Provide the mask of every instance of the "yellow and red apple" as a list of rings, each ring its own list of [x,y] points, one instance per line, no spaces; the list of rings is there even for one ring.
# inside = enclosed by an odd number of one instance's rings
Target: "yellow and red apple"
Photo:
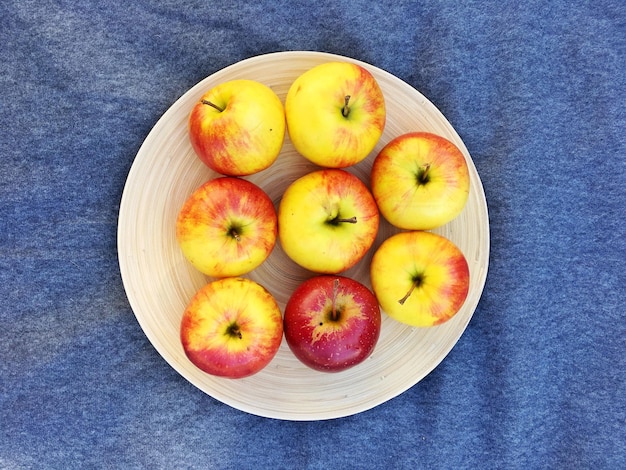
[[[465,206],[469,195],[470,179],[467,163],[460,149],[453,143],[443,137],[431,133],[421,132],[412,132],[394,138],[381,150],[374,160],[371,172],[371,181],[372,191],[381,213],[386,220],[396,227],[407,230],[429,230],[446,224],[459,215]]]
[[[386,239],[375,252],[370,267],[370,275],[373,290],[382,308],[387,315],[399,322],[418,327],[427,327],[441,324],[449,320],[460,310],[468,294],[470,277],[468,264],[461,250],[450,240],[440,235],[424,231],[409,231],[396,234]]]
[[[332,168],[343,168],[357,163],[365,158],[373,149],[379,140],[385,127],[386,111],[383,93],[373,75],[365,68],[357,64],[346,62],[329,62],[315,66],[297,77],[288,90],[285,102],[285,111],[289,136],[296,150],[307,159],[320,166]]]
[[[232,177],[218,177],[205,183],[190,195],[180,210],[176,222],[176,239],[185,257],[197,269],[206,275],[219,278],[242,275],[256,268],[269,256],[275,245],[277,237],[277,214],[271,199],[260,187],[244,179]]]
[[[355,265],[371,247],[376,237],[379,225],[379,213],[373,197],[365,184],[356,176],[342,169],[323,169],[311,172],[297,179],[287,187],[280,202],[278,210],[278,234],[281,245],[286,255],[299,265],[313,272],[331,274],[339,273]]]
[[[251,175],[267,168],[277,159],[283,144],[286,130],[284,106],[274,91],[266,85],[253,80],[237,79],[219,84],[207,91],[193,107],[188,120],[188,128],[191,145],[198,157],[209,167],[217,173],[230,176],[238,176]]]
[[[367,287],[353,279],[341,276],[321,275],[309,279],[301,283],[292,294],[285,308],[284,323],[284,332],[289,348],[302,363],[316,370],[330,372],[338,372],[357,365],[369,357],[375,348],[380,334],[381,324],[381,313],[377,299]]]
[[[229,378],[242,378],[257,373],[269,364],[276,354],[282,341],[283,327],[281,312],[273,296],[261,285],[251,280],[242,278],[225,278],[208,283],[198,291],[190,301],[183,314],[180,327],[180,337],[185,354],[194,365],[208,374]]]

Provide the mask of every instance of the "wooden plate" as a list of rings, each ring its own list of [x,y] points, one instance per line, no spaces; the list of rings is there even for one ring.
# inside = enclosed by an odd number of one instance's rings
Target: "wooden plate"
[[[489,254],[489,226],[486,200],[480,179],[465,145],[441,112],[420,93],[398,78],[371,65],[346,57],[324,53],[293,51],[257,56],[225,68],[199,82],[172,105],[156,124],[143,143],[130,170],[121,201],[118,229],[118,249],[121,274],[130,304],[140,325],[155,348],[170,365],[191,383],[212,397],[237,409],[260,416],[289,420],[319,420],[348,416],[374,407],[400,394],[420,381],[442,361],[462,335],[476,308],[486,280]],[[381,335],[374,353],[363,363],[343,372],[330,374],[314,371],[301,364],[291,353],[284,340],[274,360],[260,373],[244,379],[233,380],[209,376],[192,365],[184,354],[179,338],[179,322],[189,299],[208,279],[193,268],[184,258],[175,240],[175,219],[184,201],[202,183],[216,175],[199,161],[188,142],[187,119],[192,106],[206,90],[224,81],[240,78],[254,79],[271,87],[283,101],[290,85],[297,76],[315,65],[332,60],[342,60],[358,63],[374,73],[385,95],[387,110],[387,124],[380,142],[369,157],[349,170],[368,183],[372,161],[383,146],[393,138],[409,131],[430,131],[448,138],[462,150],[470,167],[471,187],[467,207],[454,221],[434,231],[449,238],[461,248],[469,262],[471,281],[469,296],[459,313],[445,324],[430,328],[414,328],[398,323],[384,314]],[[295,286],[311,275],[294,265],[277,245],[267,261],[247,276],[272,291],[282,309]],[[270,168],[248,178],[263,188],[277,205],[286,186],[301,175],[316,168],[295,152],[288,138],[279,157]],[[370,286],[368,267],[372,251],[358,265],[344,273]],[[396,231],[381,219],[379,235],[374,248]]]

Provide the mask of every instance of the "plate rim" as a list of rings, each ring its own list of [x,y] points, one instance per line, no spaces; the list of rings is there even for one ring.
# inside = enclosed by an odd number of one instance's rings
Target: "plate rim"
[[[476,169],[473,159],[459,134],[439,109],[418,90],[400,78],[375,65],[350,57],[327,52],[303,50],[291,50],[256,55],[231,64],[203,78],[186,91],[159,117],[146,136],[134,157],[122,190],[118,214],[117,241],[118,263],[124,289],[132,311],[143,332],[160,356],[180,375],[201,391],[218,401],[238,410],[262,417],[294,421],[314,421],[347,417],[376,407],[400,395],[417,384],[441,364],[461,338],[474,315],[484,291],[489,266],[491,242],[490,237],[489,211],[481,178]],[[143,319],[138,314],[138,301],[132,293],[132,284],[125,274],[127,272],[126,261],[122,256],[124,249],[124,240],[122,223],[129,203],[131,183],[138,177],[139,168],[136,162],[146,151],[148,144],[167,122],[168,118],[176,113],[190,95],[196,94],[206,81],[219,79],[220,75],[228,75],[233,69],[253,64],[258,61],[265,61],[277,58],[287,58],[291,56],[300,58],[350,61],[383,75],[409,89],[411,93],[423,99],[446,125],[446,130],[455,136],[457,144],[465,155],[469,157],[470,170],[474,175],[472,190],[477,191],[481,211],[484,215],[486,227],[481,245],[486,263],[482,266],[476,290],[476,302],[467,318],[460,327],[456,338],[442,356],[414,380],[410,380],[402,387],[398,387],[388,396],[384,396],[360,406],[356,406],[347,411],[326,413],[319,411],[312,415],[283,415],[275,413],[266,413],[257,408],[243,404],[227,397],[217,397],[205,390],[195,381],[181,372],[177,366],[162,350],[154,334],[145,327]]]

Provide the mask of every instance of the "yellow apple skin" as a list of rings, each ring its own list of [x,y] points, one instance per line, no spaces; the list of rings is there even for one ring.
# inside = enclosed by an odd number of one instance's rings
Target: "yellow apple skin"
[[[197,156],[214,171],[223,175],[236,176],[251,175],[267,168],[276,160],[282,147],[286,131],[286,122],[283,104],[273,90],[257,81],[241,79],[224,82],[207,91],[193,107],[188,120],[188,127],[190,142]],[[216,107],[207,104],[212,102]]]
[[[180,336],[184,351],[192,363],[205,372],[213,375],[230,378],[242,378],[258,372],[269,364],[279,349],[283,333],[283,323],[280,310],[273,296],[262,286],[251,280],[242,278],[226,278],[208,283],[194,295],[183,314],[180,327]]]
[[[289,136],[296,150],[307,159],[320,166],[331,168],[343,168],[357,163],[365,158],[373,149],[379,140],[385,127],[386,111],[383,93],[373,75],[360,65],[346,62],[329,62],[314,67],[305,72],[295,80],[288,91],[285,102],[285,110]],[[346,96],[350,97],[348,102],[349,112],[347,116],[342,114],[346,100]]]
[[[379,214],[373,197],[364,183],[351,173],[340,169],[323,169],[306,174],[295,181],[285,190],[278,209],[279,240],[284,251],[294,262],[311,271],[319,273],[336,274],[353,266],[361,259],[373,244],[379,227]],[[355,223],[340,221],[354,219]]]
[[[467,163],[462,153],[452,142],[438,135],[422,132],[413,132],[396,137],[385,146],[376,157],[372,166],[371,179],[372,191],[381,213],[389,223],[399,228],[407,230],[429,230],[446,224],[459,215],[465,206],[469,195],[470,179]]]
[[[454,316],[462,306],[468,294],[470,277],[468,264],[463,254],[457,246],[445,237],[430,232],[418,231],[401,232],[386,239],[375,252],[370,267],[370,274],[373,290],[384,312],[392,318],[402,323],[417,327],[428,327],[444,323]]]
[[[261,188],[246,180],[233,177],[219,177],[205,183],[190,195],[179,212],[176,222],[176,239],[184,255],[195,268],[207,275],[217,278],[242,275],[256,268],[269,256],[275,245],[277,237],[277,215],[271,199]]]

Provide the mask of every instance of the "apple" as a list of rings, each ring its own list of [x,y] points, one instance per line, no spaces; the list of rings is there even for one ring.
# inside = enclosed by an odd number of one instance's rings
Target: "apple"
[[[315,66],[297,77],[288,90],[285,102],[285,111],[289,136],[296,150],[307,159],[319,166],[333,168],[343,168],[357,163],[365,158],[373,149],[379,140],[385,127],[386,115],[384,96],[374,76],[365,68],[357,64],[346,62],[329,62]]]
[[[284,251],[293,261],[304,268],[317,273],[334,274],[345,270],[355,265],[371,247],[376,237],[379,225],[379,214],[373,197],[364,183],[356,176],[342,169],[321,169],[305,174],[290,184],[285,191],[279,204],[278,213],[278,236]]]
[[[381,314],[377,299],[369,289],[356,280],[344,276],[319,275],[302,282],[295,290],[289,299],[285,308],[284,323],[285,338],[290,349],[301,362],[311,368],[319,371],[334,372],[345,370],[362,362],[371,355],[379,338],[381,326]]]
[[[212,281],[202,287],[193,297],[184,311],[180,326],[180,338],[185,354],[194,365],[208,374],[230,378],[242,378],[257,373],[271,362],[280,347],[283,333],[283,324],[280,310],[274,298],[263,286],[249,279],[233,277]]]
[[[438,234],[422,231],[410,231],[395,234],[385,240],[375,252],[370,265],[370,276],[373,290],[384,312],[393,319],[412,326],[425,327],[442,324],[454,316],[462,306],[468,294],[470,277],[468,264],[461,250],[450,240]]]
[[[269,256],[275,245],[277,237],[277,214],[271,199],[259,186],[240,178],[223,176],[208,181],[193,192],[187,199],[180,210],[176,222],[176,239],[185,257],[197,269],[206,275],[219,278],[242,275],[256,268]]]
[[[271,88],[253,80],[238,79],[221,83],[206,92],[192,108],[188,122],[188,131],[191,145],[200,160],[217,173],[230,176],[238,176],[251,175],[267,168],[276,160],[282,147],[286,131],[286,125],[284,109],[282,102]]]
[[[380,212],[387,221],[396,227],[407,230],[428,230],[444,225],[459,215],[465,206],[468,198],[470,182],[469,172],[466,160],[457,146],[445,138],[432,133],[420,132],[412,132],[398,136],[385,145],[374,160],[371,172],[371,180],[372,192],[378,205]]]

